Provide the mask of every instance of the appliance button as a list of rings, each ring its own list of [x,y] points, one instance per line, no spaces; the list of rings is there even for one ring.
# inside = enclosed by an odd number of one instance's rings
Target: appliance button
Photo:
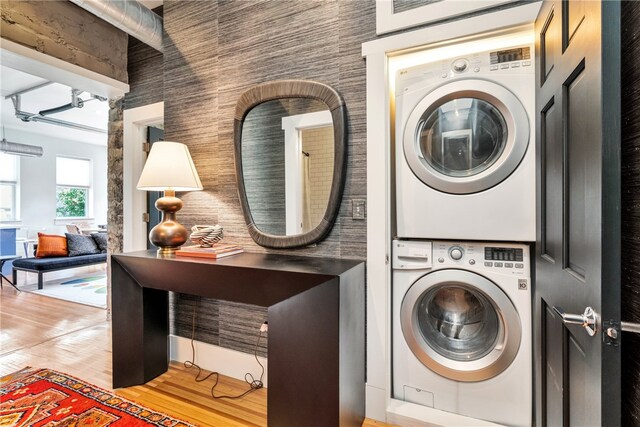
[[[463,257],[464,253],[463,249],[461,247],[455,246],[449,249],[449,256],[454,260],[459,260]]]
[[[438,257],[438,262],[440,263],[444,263],[444,258],[440,257],[439,259]]]
[[[474,259],[470,259],[469,262],[470,265],[475,265],[475,263],[476,263]]]
[[[498,65],[493,65],[491,66],[490,67],[490,71],[498,70],[499,66],[498,68]]]
[[[522,64],[522,66],[531,66],[531,61],[523,61]]]
[[[515,268],[520,269],[524,268],[524,264],[520,263],[516,263],[515,266]]]
[[[515,62],[511,64],[511,68],[518,68],[520,67],[520,63],[519,62]]]
[[[452,65],[452,67],[453,71],[459,73],[463,72],[467,69],[469,64],[467,60],[465,59],[459,59],[455,61],[454,61]]]
[[[484,265],[486,267],[491,267],[493,266],[493,262],[486,262],[485,260]]]
[[[504,266],[506,268],[513,268],[513,263],[505,263]]]
[[[500,67],[502,69],[507,69],[509,68],[509,64],[508,63],[506,64],[501,64]]]
[[[501,262],[497,262],[493,264],[495,265],[493,266],[498,267],[503,267],[503,263]]]
[[[475,67],[473,71],[477,73],[478,72],[480,72],[480,68],[479,67]]]

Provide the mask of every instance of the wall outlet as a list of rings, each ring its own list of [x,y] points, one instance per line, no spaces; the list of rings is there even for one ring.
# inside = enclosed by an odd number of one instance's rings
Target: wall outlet
[[[366,216],[366,200],[360,199],[354,199],[352,202],[352,218],[355,219],[364,220]]]

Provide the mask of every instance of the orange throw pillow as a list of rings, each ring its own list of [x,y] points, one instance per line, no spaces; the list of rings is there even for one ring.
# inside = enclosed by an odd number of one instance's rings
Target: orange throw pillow
[[[38,233],[38,245],[36,253],[36,258],[68,256],[67,240],[65,236],[44,234],[45,233]]]

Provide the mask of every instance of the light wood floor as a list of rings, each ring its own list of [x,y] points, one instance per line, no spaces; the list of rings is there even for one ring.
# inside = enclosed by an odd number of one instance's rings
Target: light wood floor
[[[111,329],[104,310],[24,292],[18,293],[6,283],[0,292],[0,376],[13,372],[28,366],[53,369],[69,374],[111,391]],[[117,394],[151,408],[188,421],[198,426],[232,427],[247,426],[266,426],[266,389],[259,390],[240,400],[215,400],[210,397],[210,389],[213,379],[197,384],[193,379],[195,372],[173,362],[168,372],[145,385],[116,390]],[[238,394],[246,390],[245,382],[221,376],[220,383],[216,388],[216,394]],[[390,425],[366,419],[362,427],[384,427]]]

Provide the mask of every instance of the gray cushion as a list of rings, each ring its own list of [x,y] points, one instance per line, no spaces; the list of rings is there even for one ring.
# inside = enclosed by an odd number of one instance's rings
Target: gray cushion
[[[56,270],[67,268],[79,267],[85,265],[103,263],[107,261],[107,254],[95,254],[91,255],[87,255],[72,257],[31,258],[23,258],[13,261],[14,268],[33,270],[39,271]]]
[[[108,237],[107,233],[101,232],[97,232],[99,233],[95,233],[91,234],[92,239],[93,238],[97,245],[101,253],[107,253]]]
[[[68,251],[70,257],[83,255],[87,255],[100,253],[100,249],[98,247],[94,239],[90,236],[74,234],[65,233],[67,240]]]

